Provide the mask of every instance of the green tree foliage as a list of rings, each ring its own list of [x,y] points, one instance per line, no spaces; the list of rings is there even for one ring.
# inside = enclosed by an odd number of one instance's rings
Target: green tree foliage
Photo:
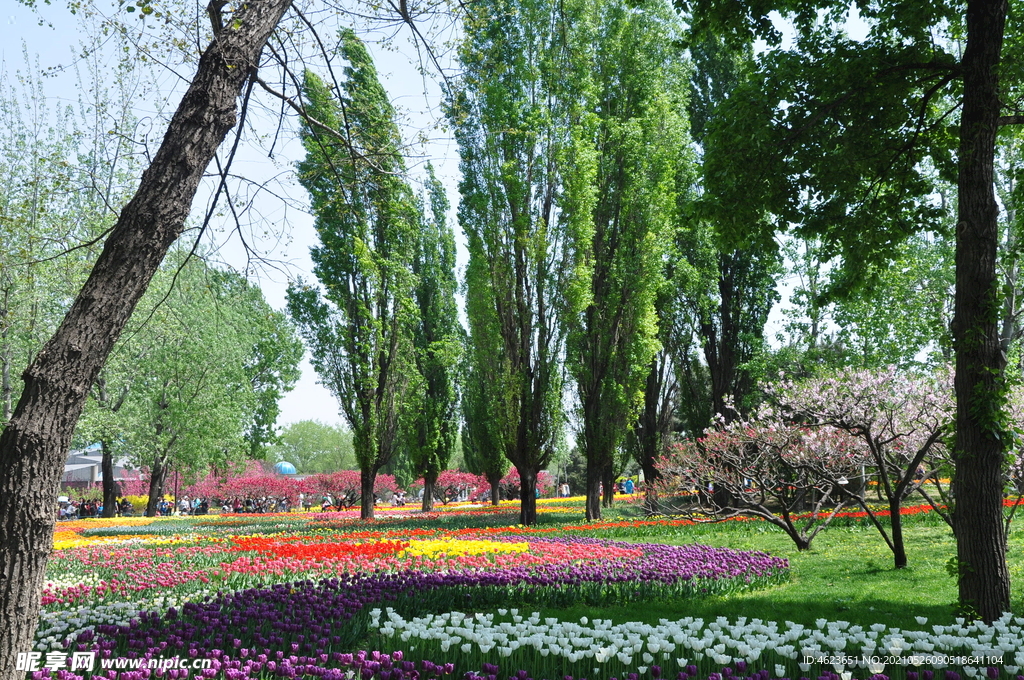
[[[150,497],[154,504],[163,493],[167,473],[173,469],[188,476],[253,454],[253,431],[259,431],[265,439],[261,445],[275,441],[278,400],[295,385],[303,347],[286,317],[270,308],[259,289],[237,274],[213,269],[197,258],[176,251],[157,277],[94,384],[75,435],[82,444],[101,443],[105,467],[114,455],[150,470]],[[105,469],[105,480],[113,472]]]
[[[694,421],[703,424],[711,421],[711,397],[708,391],[683,393],[684,386],[689,390],[700,390],[709,384],[706,368],[694,354],[694,326],[689,301],[697,292],[693,287],[703,278],[684,257],[679,249],[673,246],[666,251],[664,280],[655,302],[658,324],[659,350],[649,364],[644,382],[642,407],[626,439],[626,450],[644,473],[646,510],[654,515],[660,510],[656,495],[657,481],[661,475],[656,463],[664,452],[674,430],[681,425],[688,428]],[[699,378],[693,374],[700,370]]]
[[[352,442],[352,432],[337,426],[333,426],[314,420],[305,420],[292,423],[284,427],[278,442],[270,449],[275,460],[289,462],[295,465],[297,472],[304,474],[329,473],[357,467]]]
[[[467,471],[486,477],[491,489],[490,499],[493,506],[500,503],[500,481],[508,472],[510,464],[504,453],[499,436],[498,420],[492,420],[492,409],[496,408],[499,402],[495,400],[494,379],[499,366],[496,342],[498,338],[491,328],[482,323],[474,323],[474,319],[487,320],[487,309],[468,312],[471,306],[487,303],[490,297],[478,295],[480,287],[486,291],[486,281],[482,281],[467,292],[467,314],[470,320],[470,332],[467,339],[463,365],[463,387],[461,395],[461,404],[463,420],[462,439],[463,462]],[[480,263],[471,261],[467,275],[479,275]]]
[[[1024,185],[1021,181],[1021,169],[1024,158],[1024,137],[1018,127],[1004,128],[997,153],[996,164],[996,185],[997,195],[1003,209],[1000,213],[1000,223],[999,276],[1003,291],[1002,299],[1003,303],[1002,322],[1000,333],[1002,350],[1014,359],[1016,375],[1024,375],[1024,354],[1020,342],[1024,334],[1022,315],[1024,311],[1024,283],[1021,279],[1021,250],[1024,245]]]
[[[236,301],[241,307],[249,323],[250,353],[245,368],[256,402],[245,431],[245,439],[248,444],[250,459],[264,459],[269,446],[279,441],[276,425],[280,411],[279,403],[284,394],[293,389],[301,374],[299,367],[305,349],[292,324],[284,313],[271,309],[267,304],[260,290],[239,278],[231,282],[236,291]]]
[[[834,318],[839,329],[837,338],[850,358],[849,365],[867,368],[880,368],[890,365],[901,365],[907,368],[946,365],[953,359],[949,329],[952,318],[952,302],[954,283],[952,239],[939,234],[918,234],[910,237],[896,249],[895,255],[883,276],[884,283],[867,286],[856,294],[835,303]]]
[[[130,154],[133,96],[138,76],[126,62],[117,66],[113,79],[90,68],[79,75],[80,95],[77,104],[49,110],[41,77],[25,55],[26,72],[0,74],[0,182],[5,188],[0,194],[0,329],[0,431],[13,412],[13,396],[22,390],[21,373],[63,317],[72,300],[70,293],[78,289],[87,276],[89,264],[97,249],[89,244],[107,229],[115,218],[114,209],[124,202],[124,182],[135,169],[135,158]]]
[[[353,432],[353,443],[362,478],[362,518],[373,518],[373,482],[379,470],[395,455],[399,444],[400,416],[421,379],[415,364],[414,330],[418,322],[414,294],[415,284],[412,263],[420,220],[414,195],[406,181],[394,113],[368,52],[351,30],[340,33],[340,55],[347,63],[339,92],[333,92],[316,74],[306,71],[303,90],[307,113],[332,130],[345,132],[343,140],[307,123],[300,133],[308,156],[299,166],[300,181],[309,193],[321,245],[310,249],[315,273],[324,291],[301,282],[289,288],[288,308],[310,350],[313,365],[327,387],[334,393]]]
[[[771,310],[778,297],[775,287],[776,278],[781,272],[779,256],[771,241],[763,239],[738,247],[734,240],[724,238],[727,228],[717,214],[701,209],[700,205],[715,197],[720,176],[706,151],[717,107],[730,99],[753,74],[754,63],[750,45],[732,46],[709,34],[691,42],[693,66],[689,110],[694,139],[702,153],[699,180],[683,211],[687,218],[678,238],[678,246],[699,275],[693,283],[689,312],[702,354],[703,366],[698,366],[692,356],[683,362],[685,391],[692,394],[710,393],[710,410],[692,409],[688,430],[701,432],[711,421],[702,422],[704,415],[722,413],[729,421],[736,415],[734,409],[744,412],[752,406],[754,384],[758,376],[752,365],[766,350],[764,328]]]
[[[564,237],[557,219],[556,201],[565,171],[561,163],[568,114],[564,35],[586,29],[578,3],[557,5],[546,0],[487,0],[468,6],[459,56],[463,68],[461,80],[450,94],[449,114],[460,150],[462,175],[459,217],[466,234],[470,260],[467,271],[467,307],[472,343],[494,350],[490,355],[471,359],[471,369],[488,378],[484,402],[471,400],[472,409],[485,405],[490,421],[485,439],[469,433],[476,446],[492,444],[518,469],[521,482],[521,522],[530,525],[536,520],[535,489],[537,475],[550,461],[564,416],[562,406],[563,375],[559,363],[563,340],[557,317],[562,295]],[[587,173],[586,159],[579,157],[575,172]]]
[[[593,29],[586,52],[592,55],[592,72],[585,76],[592,86],[581,91],[589,94],[574,130],[571,157],[578,166],[581,158],[592,159],[593,169],[585,176],[566,183],[564,207],[568,234],[566,249],[575,266],[563,320],[567,328],[567,367],[577,383],[581,442],[587,461],[587,519],[598,519],[601,513],[600,485],[603,481],[607,499],[611,499],[617,458],[642,403],[645,380],[658,345],[657,295],[664,284],[664,261],[674,235],[677,164],[688,162],[683,86],[686,80],[676,48],[678,37],[673,11],[659,0],[641,4],[640,9],[613,1],[591,4]],[[579,186],[589,178],[591,186]]]
[[[414,338],[416,365],[423,379],[421,389],[415,392],[407,407],[411,413],[408,441],[408,449],[414,478],[422,477],[424,481],[423,511],[433,508],[433,488],[438,474],[446,469],[454,451],[459,431],[458,396],[458,376],[460,368],[464,331],[459,321],[455,295],[457,287],[455,238],[453,229],[447,223],[448,202],[443,185],[435,177],[432,166],[428,165],[427,196],[429,219],[423,219],[413,258],[412,269],[416,277],[415,300],[419,313]]]
[[[13,77],[7,71],[0,78],[0,171],[5,189],[0,196],[0,240],[4,245],[0,257],[0,431],[12,415],[13,395],[22,389],[21,374],[71,305],[70,291],[79,289],[99,248],[94,242],[113,224],[116,209],[127,200],[125,185],[137,168],[131,136],[136,122],[131,110],[143,90],[135,61],[123,58],[110,73],[98,63],[97,50],[89,50],[76,70],[80,87],[76,105],[49,110],[41,77],[25,55],[26,72]],[[101,437],[104,507],[112,515],[114,498],[112,440]],[[109,385],[101,373],[92,392],[114,412],[125,402],[119,385]]]
[[[5,189],[0,196],[0,239],[4,244],[0,254],[0,424],[6,425],[13,411],[12,396],[19,387],[19,375],[59,320],[67,299],[60,295],[51,295],[58,286],[52,279],[60,275],[61,270],[40,262],[60,251],[61,245],[75,239],[75,234],[67,234],[65,198],[74,182],[69,167],[75,152],[74,133],[69,128],[69,114],[61,112],[55,121],[48,120],[44,98],[32,88],[24,95],[38,99],[40,106],[35,110],[23,106],[4,80],[0,145],[0,173]]]
[[[150,501],[146,513],[153,514],[171,468],[188,476],[241,459],[252,451],[249,436],[255,422],[266,422],[269,401],[289,389],[293,381],[282,379],[255,381],[253,367],[261,364],[266,376],[296,376],[299,353],[267,353],[267,337],[280,339],[293,349],[298,339],[283,316],[271,310],[258,290],[236,274],[212,269],[199,259],[177,252],[156,279],[140,305],[139,317],[113,354],[84,419],[83,435],[96,434],[150,472]],[[266,431],[273,432],[274,422],[269,423]]]
[[[944,212],[935,181],[957,182],[956,281],[952,334],[956,365],[955,526],[961,606],[989,621],[1009,608],[1009,574],[1005,563],[1001,473],[1010,436],[1006,412],[1005,353],[1001,340],[1002,287],[998,277],[999,209],[993,186],[997,133],[1000,125],[1021,123],[1019,49],[1024,34],[1008,0],[918,3],[877,0],[855,4],[869,31],[864,41],[851,40],[842,30],[851,4],[832,0],[805,0],[762,3],[678,0],[676,4],[692,17],[695,33],[724,35],[743,43],[759,36],[769,44],[756,73],[719,106],[707,145],[708,209],[738,243],[751,243],[751,227],[767,214],[779,230],[794,229],[799,236],[819,238],[825,259],[837,258],[841,275],[831,281],[834,293],[852,290],[879,273],[876,263],[893,259],[910,234],[920,231],[938,232]],[[793,21],[797,36],[792,47],[784,49],[769,16],[774,10]]]

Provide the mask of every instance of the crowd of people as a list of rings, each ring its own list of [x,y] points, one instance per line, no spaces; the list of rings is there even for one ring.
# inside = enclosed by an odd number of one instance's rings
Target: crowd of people
[[[290,505],[288,499],[283,497],[236,497],[224,500],[221,507],[222,512],[245,513],[267,513],[290,512]]]
[[[204,515],[208,514],[210,505],[208,499],[196,497],[191,499],[186,495],[175,503],[163,498],[157,503],[157,516],[168,516],[176,514],[181,515]]]
[[[102,501],[90,500],[85,499],[77,500],[62,497],[58,502],[57,515],[58,520],[69,520],[98,517],[103,515],[104,506]],[[115,501],[115,516],[130,516],[133,511],[132,503],[123,497]]]

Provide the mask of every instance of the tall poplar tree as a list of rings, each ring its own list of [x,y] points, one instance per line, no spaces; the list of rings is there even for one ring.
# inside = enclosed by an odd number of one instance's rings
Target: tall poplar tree
[[[471,257],[467,265],[464,286],[467,318],[469,326],[464,354],[462,404],[463,420],[463,458],[468,471],[486,477],[491,489],[490,499],[493,506],[500,503],[500,481],[509,470],[510,462],[505,453],[506,446],[501,437],[507,429],[501,425],[515,414],[503,414],[500,409],[502,393],[498,389],[498,377],[504,369],[501,347],[503,341],[496,325],[492,323],[490,308],[493,303],[490,280],[489,266],[483,257]]]
[[[521,482],[521,523],[532,524],[536,517],[535,495],[537,474],[549,463],[563,419],[561,354],[564,342],[557,318],[561,297],[563,236],[558,222],[556,200],[564,171],[559,163],[565,130],[563,35],[572,32],[577,11],[572,2],[559,6],[549,0],[485,0],[468,5],[459,57],[464,72],[449,101],[449,114],[460,150],[462,175],[459,217],[466,234],[470,259],[466,293],[478,301],[468,307],[472,338],[493,338],[496,353],[490,360],[492,379],[488,391],[491,438],[519,471]]]
[[[586,517],[591,520],[601,518],[600,486],[604,482],[606,500],[611,498],[615,459],[643,403],[646,376],[659,345],[656,299],[664,283],[664,261],[674,236],[677,165],[688,162],[681,57],[672,46],[678,41],[674,13],[662,0],[650,0],[637,7],[613,0],[592,4],[594,30],[590,32],[588,87],[576,90],[589,95],[573,134],[572,159],[592,159],[593,170],[575,183],[567,182],[564,208],[568,234],[567,251],[575,266],[564,322],[567,328],[567,367],[576,382],[579,402],[580,442],[587,461]],[[590,179],[590,186],[578,186],[582,179]]]
[[[463,419],[462,441],[463,459],[468,472],[486,477],[490,488],[490,499],[492,506],[500,503],[500,481],[508,471],[510,464],[504,453],[504,448],[498,438],[499,430],[491,416],[492,410],[500,403],[494,399],[496,395],[494,377],[501,364],[494,344],[487,342],[486,334],[490,329],[473,324],[471,315],[471,329],[466,348],[466,354],[463,371],[462,409]]]
[[[710,407],[696,413],[721,414],[729,421],[747,408],[755,380],[748,364],[766,347],[764,331],[770,311],[777,300],[776,279],[782,271],[779,255],[771,242],[753,239],[739,247],[722,236],[723,226],[715,217],[693,207],[693,203],[708,191],[707,173],[713,169],[702,154],[701,178],[685,211],[690,221],[680,233],[680,249],[701,274],[701,283],[690,297],[691,313],[709,379]],[[715,36],[702,36],[689,44],[693,66],[688,110],[694,141],[704,150],[706,146],[715,108],[749,77],[754,67],[753,51],[749,43],[734,48]],[[704,379],[704,373],[691,366],[686,375],[687,381]],[[689,423],[691,428],[701,431],[710,425],[710,421]],[[698,385],[688,385],[689,391],[700,390]]]
[[[447,222],[449,203],[443,186],[436,177],[432,166],[428,164],[426,188],[430,217],[423,220],[413,256],[412,269],[416,277],[414,296],[418,311],[418,321],[414,335],[416,365],[423,379],[420,387],[409,404],[410,420],[408,447],[413,473],[424,477],[423,512],[433,507],[433,490],[438,474],[446,469],[455,447],[459,431],[458,377],[460,369],[464,330],[459,322],[456,298],[456,254],[454,232]]]
[[[288,308],[310,350],[313,365],[326,386],[335,394],[353,433],[353,446],[361,474],[361,518],[374,517],[373,485],[378,471],[394,457],[399,443],[400,418],[411,390],[418,389],[419,376],[414,359],[413,335],[417,314],[414,296],[413,254],[420,220],[413,192],[403,177],[405,172],[395,115],[367,49],[350,29],[340,32],[340,55],[347,63],[339,92],[334,92],[314,73],[306,71],[303,92],[309,116],[332,129],[345,131],[347,138],[342,141],[305,122],[300,134],[308,155],[299,165],[300,181],[309,193],[321,244],[311,249],[314,271],[324,291],[300,281],[288,289]]]

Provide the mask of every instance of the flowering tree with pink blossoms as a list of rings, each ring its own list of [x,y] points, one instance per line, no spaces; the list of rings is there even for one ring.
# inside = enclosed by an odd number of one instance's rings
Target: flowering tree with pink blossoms
[[[124,472],[124,477],[119,481],[120,489],[122,496],[138,496],[147,495],[149,489],[148,472],[144,470],[130,470]]]
[[[900,512],[903,501],[914,492],[920,493],[951,527],[950,514],[942,502],[948,500],[939,476],[952,468],[952,461],[944,440],[950,430],[954,414],[952,372],[946,371],[930,376],[908,374],[891,367],[882,370],[843,370],[831,376],[798,382],[783,382],[769,388],[768,393],[792,421],[802,422],[815,427],[841,430],[858,439],[865,448],[870,466],[888,505],[890,525],[888,532],[861,494],[845,485],[837,486],[838,491],[865,511],[893,553],[896,569],[907,565]],[[940,498],[934,499],[925,484],[932,484]],[[825,468],[821,476],[835,478]]]
[[[302,490],[306,493],[311,493],[331,497],[336,507],[349,508],[362,501],[362,491],[361,474],[359,470],[343,470],[332,473],[324,473],[316,474],[306,478],[302,482]],[[374,496],[381,499],[388,499],[400,490],[393,475],[379,474],[375,478],[373,486]]]
[[[655,483],[657,493],[666,500],[682,491],[687,492],[678,508],[696,519],[712,517],[715,521],[740,516],[759,517],[779,527],[792,539],[799,550],[809,549],[812,541],[850,501],[838,489],[867,462],[860,442],[845,432],[832,428],[816,428],[785,422],[773,409],[764,407],[750,420],[738,420],[726,425],[722,419],[699,440],[686,440],[672,444],[655,464],[662,477]]]
[[[514,499],[519,497],[521,486],[519,473],[516,467],[512,466],[499,483],[499,486],[502,498],[510,499]],[[542,471],[538,473],[536,481],[536,488],[542,496],[551,493],[554,487],[554,480],[548,471]]]
[[[219,494],[215,497],[223,499],[240,498],[269,498],[287,501],[289,506],[295,505],[298,501],[299,488],[293,480],[271,473],[231,478],[222,484],[219,489]]]
[[[259,461],[248,460],[242,463],[229,464],[224,470],[209,470],[205,477],[185,489],[182,494],[194,498],[204,498],[222,500],[253,498],[268,498],[285,501],[290,505],[296,504],[300,490],[296,481],[267,470]]]
[[[222,499],[226,497],[222,488],[232,479],[242,477],[254,477],[265,473],[262,467],[258,461],[248,460],[249,461],[228,463],[226,467],[219,469],[209,468],[205,476],[195,483],[185,488],[182,494],[192,497]]]
[[[736,420],[726,426],[724,417],[699,440],[681,442],[671,447],[659,464],[666,491],[695,490],[689,510],[720,518],[738,515],[759,516],[779,526],[804,550],[843,506],[855,504],[865,512],[893,553],[896,569],[907,565],[900,510],[906,497],[918,492],[948,524],[951,520],[947,505],[950,498],[939,477],[949,472],[952,464],[945,440],[953,419],[952,374],[947,371],[932,376],[914,375],[888,368],[880,370],[845,370],[827,377],[771,385],[766,390],[773,405],[764,407],[749,420]],[[869,471],[888,505],[889,529],[885,527],[864,496]]]
[[[454,470],[446,470],[438,474],[433,487],[434,498],[441,501],[444,506],[459,499],[465,493],[469,500],[476,500],[484,489],[490,488],[485,476]],[[417,491],[424,487],[424,481],[422,477],[410,485],[410,490]]]

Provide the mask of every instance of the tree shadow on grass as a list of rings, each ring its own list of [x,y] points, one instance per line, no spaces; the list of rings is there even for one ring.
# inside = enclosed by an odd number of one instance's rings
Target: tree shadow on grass
[[[909,630],[930,630],[932,625],[944,625],[952,623],[956,615],[952,604],[923,604],[917,605],[876,598],[857,599],[841,596],[830,598],[807,599],[781,597],[770,590],[764,592],[666,602],[622,603],[616,606],[596,608],[576,607],[565,609],[544,609],[544,615],[569,620],[582,617],[610,619],[616,623],[639,621],[655,624],[661,619],[673,621],[688,617],[701,618],[709,622],[723,616],[734,622],[738,617],[783,623],[788,621],[815,628],[817,620],[845,621],[866,627],[876,623]],[[924,625],[917,623],[915,617],[924,617],[928,620]]]

